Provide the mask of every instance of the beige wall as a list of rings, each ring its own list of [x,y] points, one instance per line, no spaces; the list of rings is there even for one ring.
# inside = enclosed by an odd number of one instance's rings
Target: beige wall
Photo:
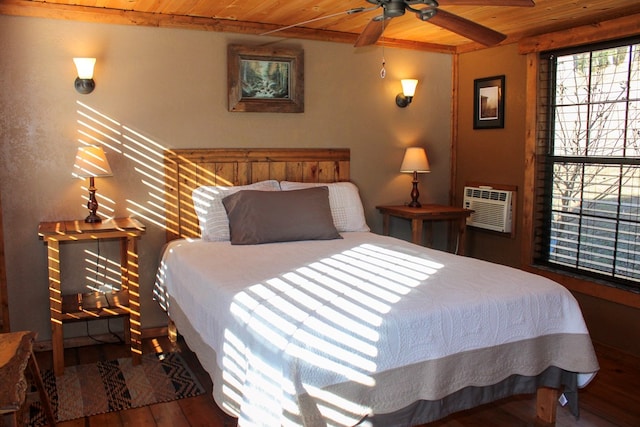
[[[115,176],[96,180],[101,210],[120,216],[135,215],[149,226],[140,243],[143,327],[162,326],[166,319],[152,300],[151,289],[157,260],[164,237],[162,228],[161,153],[164,148],[233,147],[349,147],[352,154],[352,180],[359,185],[368,221],[374,231],[381,231],[381,219],[373,207],[377,204],[406,202],[409,196],[411,176],[398,174],[404,146],[423,145],[428,151],[433,173],[421,177],[421,201],[447,203],[450,184],[450,122],[452,60],[449,55],[386,49],[387,78],[378,77],[383,53],[380,47],[357,49],[347,45],[183,30],[95,24],[32,18],[0,16],[0,176],[11,322],[12,329],[32,329],[38,331],[41,339],[49,339],[48,304],[45,246],[36,236],[39,221],[85,217],[86,182],[71,178],[71,171],[79,139],[90,140],[79,131],[92,127],[98,128]],[[229,43],[261,44],[270,42],[305,49],[305,110],[304,114],[234,113],[227,112],[226,48]],[[95,92],[79,96],[73,88],[74,73],[73,56],[97,56]],[[84,247],[72,245],[63,251],[63,288],[74,292],[83,287],[82,274],[70,274],[72,267],[82,266]],[[416,77],[421,80],[412,106],[401,110],[393,101],[400,88],[399,78]],[[66,326],[67,335],[85,335],[84,324]],[[100,249],[102,255],[115,251],[106,244]],[[91,332],[106,327],[91,324]]]

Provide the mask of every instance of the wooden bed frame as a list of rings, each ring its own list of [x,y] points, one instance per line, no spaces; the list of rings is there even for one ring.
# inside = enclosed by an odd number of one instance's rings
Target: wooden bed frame
[[[203,185],[218,185],[225,186],[244,185],[269,179],[305,182],[327,182],[350,181],[350,149],[257,149],[251,148],[221,149],[212,149],[183,149],[167,150],[164,154],[166,198],[166,219],[167,241],[179,238],[199,237],[200,233],[191,195],[194,189]],[[537,390],[536,403],[536,415],[544,423],[555,424],[559,393],[557,389],[542,387]]]

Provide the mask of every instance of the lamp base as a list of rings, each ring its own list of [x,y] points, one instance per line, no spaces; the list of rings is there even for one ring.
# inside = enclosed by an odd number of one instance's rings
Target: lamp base
[[[411,202],[406,206],[410,207],[415,208],[420,208],[421,204],[418,200],[419,196],[418,183],[418,176],[416,171],[413,172],[412,190],[410,196],[411,194]]]
[[[85,219],[85,223],[100,223],[102,222],[102,218],[101,218],[97,215],[94,213],[90,213]]]
[[[94,177],[91,175],[89,183],[89,199],[87,204],[87,208],[90,213],[85,219],[85,223],[99,223],[103,221],[96,213],[98,209],[99,205],[95,196],[96,190],[95,186]]]

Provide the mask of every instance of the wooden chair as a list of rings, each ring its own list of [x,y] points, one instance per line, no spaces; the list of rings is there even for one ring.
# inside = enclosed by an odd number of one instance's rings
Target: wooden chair
[[[4,333],[0,334],[0,414],[6,426],[15,427],[22,424],[22,408],[24,404],[27,391],[29,385],[24,373],[28,367],[31,378],[34,382],[39,392],[40,400],[48,422],[50,426],[55,426],[55,419],[51,405],[43,383],[39,368],[33,352],[33,343],[37,333],[26,331],[22,332]]]

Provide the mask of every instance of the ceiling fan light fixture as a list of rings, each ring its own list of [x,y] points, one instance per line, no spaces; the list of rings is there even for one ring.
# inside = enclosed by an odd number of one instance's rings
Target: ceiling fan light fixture
[[[393,18],[405,15],[406,4],[405,4],[404,0],[391,0],[384,8],[384,16],[389,18]]]
[[[415,14],[417,18],[424,22],[428,21],[432,24],[459,35],[480,44],[487,46],[494,46],[505,40],[506,35],[463,17],[439,8],[439,0],[366,0],[377,8],[382,7],[384,12],[380,18],[373,18],[361,33],[354,46],[358,47],[376,44],[382,36],[385,29],[385,21],[404,15],[408,11]],[[526,6],[530,7],[534,5],[533,0],[446,0],[445,6],[465,5],[470,6]]]

